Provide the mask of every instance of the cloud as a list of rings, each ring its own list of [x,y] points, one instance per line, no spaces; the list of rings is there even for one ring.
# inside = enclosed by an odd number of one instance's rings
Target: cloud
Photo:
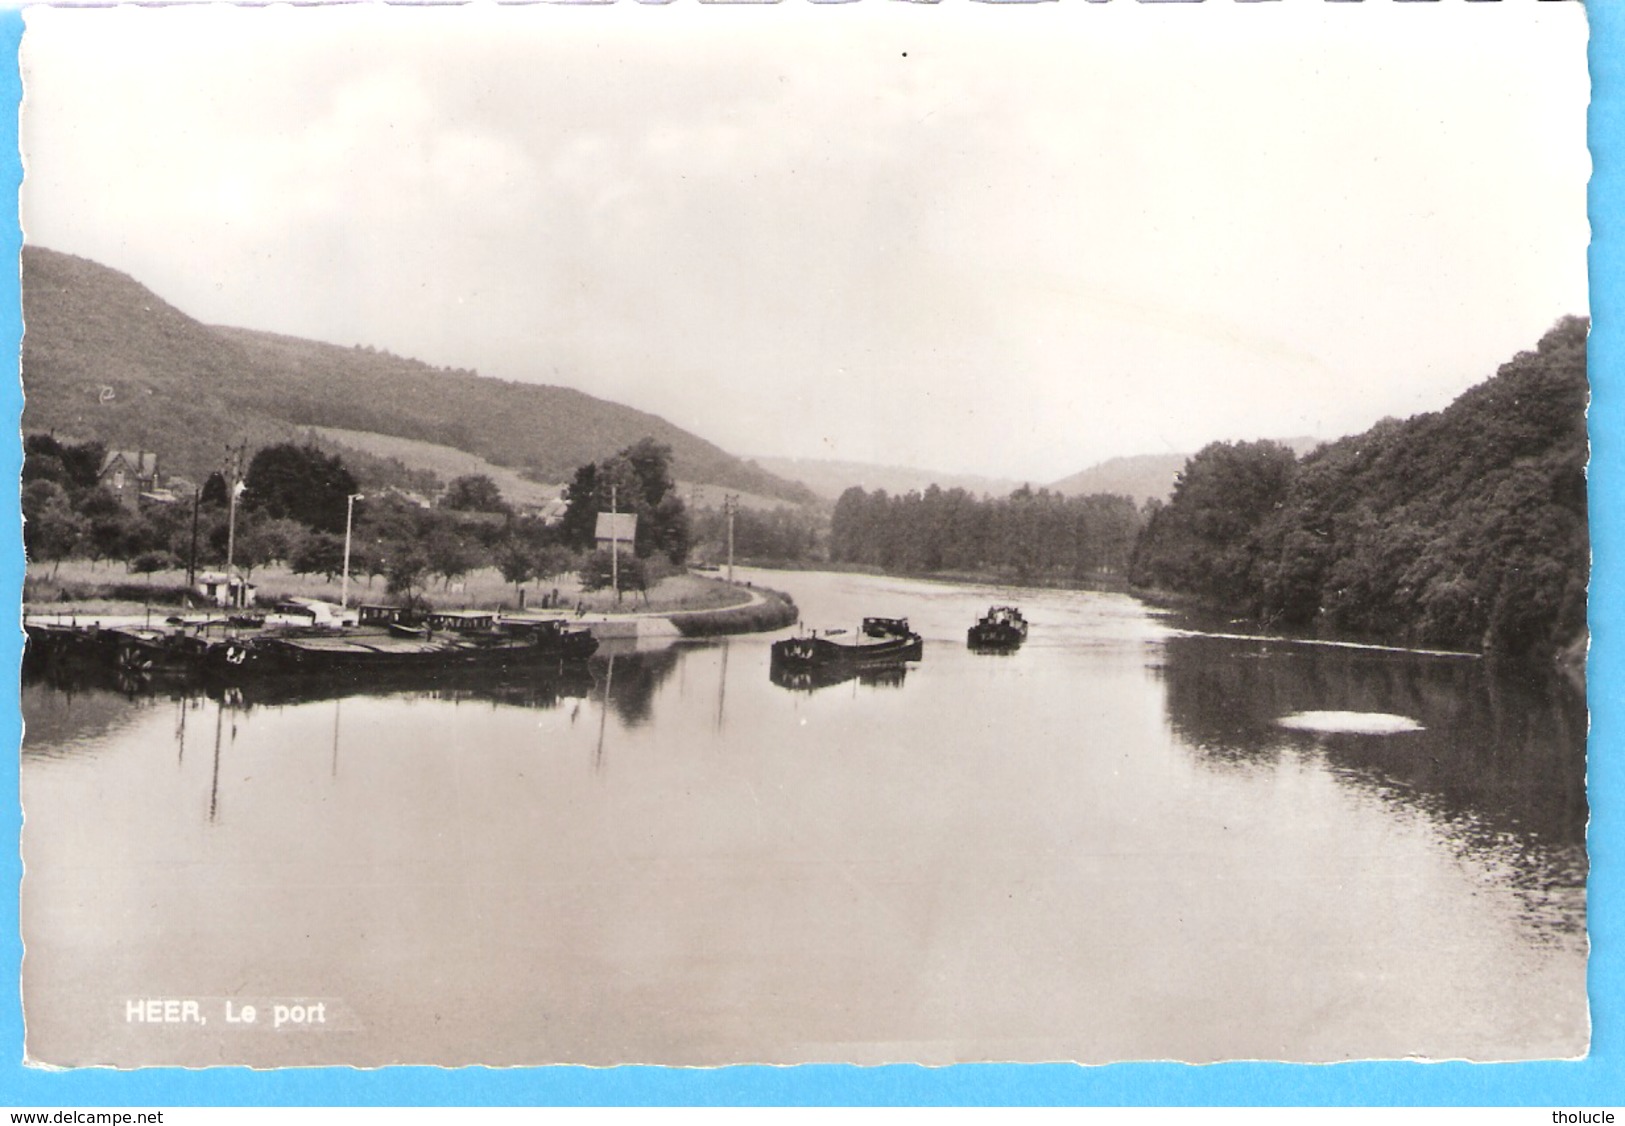
[[[875,7],[682,13],[621,10],[30,10],[24,48],[25,224],[29,238],[122,268],[201,319],[376,346],[509,378],[563,382],[664,415],[736,451],[867,458],[1047,479],[1113,454],[1198,446],[1210,438],[1350,432],[1382,416],[1439,406],[1585,299],[1584,24],[1571,6],[1479,6],[1450,18],[1403,5],[1155,12],[1152,5],[943,14]]]

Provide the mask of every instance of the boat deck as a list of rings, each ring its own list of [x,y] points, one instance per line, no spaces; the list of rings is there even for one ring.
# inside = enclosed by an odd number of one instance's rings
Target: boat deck
[[[296,638],[281,638],[280,643],[288,647],[314,653],[331,654],[367,654],[408,655],[442,653],[453,647],[444,641],[398,637],[382,634],[368,637],[345,636]]]

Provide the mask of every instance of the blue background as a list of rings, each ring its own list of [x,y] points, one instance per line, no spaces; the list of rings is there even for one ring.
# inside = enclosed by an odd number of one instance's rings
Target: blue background
[[[1590,777],[1592,1053],[1584,1061],[1505,1065],[1393,1063],[1326,1065],[968,1065],[949,1068],[811,1066],[791,1068],[743,1067],[710,1070],[542,1068],[513,1070],[406,1068],[361,1072],[338,1068],[257,1073],[246,1069],[49,1072],[24,1067],[20,989],[8,989],[0,1005],[0,1106],[201,1105],[803,1104],[1360,1105],[1617,1105],[1625,1100],[1625,1045],[1621,1038],[1620,812],[1625,799],[1621,765],[1613,756],[1621,725],[1621,648],[1612,628],[1625,621],[1618,571],[1625,497],[1618,436],[1625,425],[1625,388],[1621,388],[1621,327],[1612,317],[1620,291],[1620,228],[1625,221],[1619,149],[1625,141],[1625,3],[1601,0],[1592,5],[1590,136],[1595,170],[1591,186],[1591,488],[1593,548]],[[0,609],[9,642],[0,651],[0,683],[16,683],[20,656],[21,540],[17,492],[9,488],[0,505],[10,564],[0,570]],[[15,10],[0,12],[0,151],[15,153],[21,85],[15,64],[24,22]],[[15,207],[22,166],[13,155],[0,186],[0,261],[16,262],[21,242]],[[0,310],[0,354],[17,357],[21,322],[15,267],[5,272]],[[22,958],[14,893],[0,894],[0,963],[15,983]],[[6,772],[0,802],[7,840],[17,842],[21,828],[16,772]],[[22,876],[15,848],[0,848],[0,881],[13,890]],[[11,433],[17,433],[22,401],[15,382],[0,393]],[[20,442],[0,447],[0,480],[18,480]],[[21,727],[14,703],[0,718],[0,745],[20,743]]]

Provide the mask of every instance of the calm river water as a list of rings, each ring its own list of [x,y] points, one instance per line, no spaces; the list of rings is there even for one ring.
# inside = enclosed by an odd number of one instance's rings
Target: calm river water
[[[793,593],[809,626],[854,626],[861,615],[909,616],[926,638],[924,659],[905,674],[792,691],[769,682],[769,645],[778,633],[599,655],[578,678],[342,695],[331,685],[244,694],[37,682],[24,684],[24,994],[29,1057],[58,1065],[720,1062],[1574,1057],[1586,1051],[1584,703],[1572,686],[1502,677],[1481,661],[1223,638],[1184,631],[1123,595],[955,587],[861,576],[761,573],[749,577]],[[1019,601],[1033,628],[1014,656],[969,653],[964,630],[991,601]],[[1381,735],[1279,725],[1298,712],[1383,713],[1422,725]]]

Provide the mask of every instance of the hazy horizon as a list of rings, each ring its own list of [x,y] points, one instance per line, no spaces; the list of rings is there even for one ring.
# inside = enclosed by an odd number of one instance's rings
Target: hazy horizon
[[[562,385],[652,412],[738,455],[860,462],[1046,483],[1118,456],[1192,452],[1211,440],[1354,434],[1381,418],[1441,408],[1565,316],[1586,311],[1585,19],[1580,5],[1324,5],[698,7],[28,9],[22,49],[25,240],[89,258],[130,275],[195,319],[389,351],[502,379]]]

